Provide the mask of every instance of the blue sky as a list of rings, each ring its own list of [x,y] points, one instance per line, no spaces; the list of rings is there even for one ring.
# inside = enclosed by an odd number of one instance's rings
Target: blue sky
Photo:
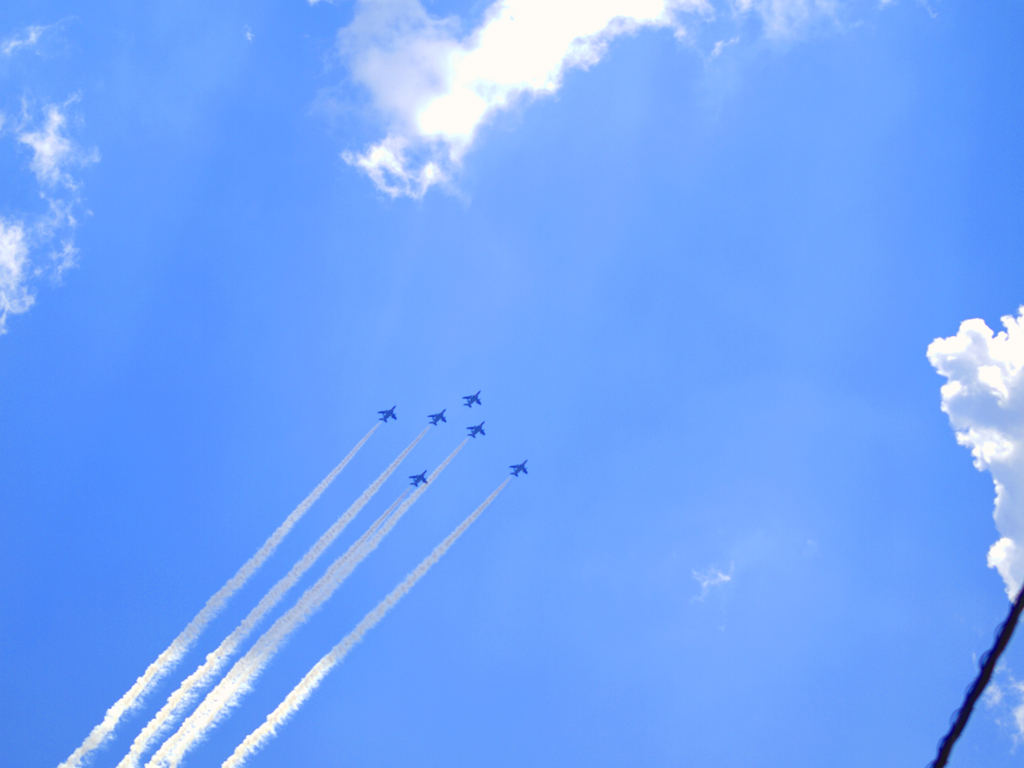
[[[1008,606],[1004,581],[985,558],[1004,531],[992,522],[994,465],[980,473],[950,427],[928,345],[977,317],[996,332],[1024,301],[1024,59],[1021,4],[808,2],[716,3],[601,39],[589,67],[559,69],[546,95],[510,85],[468,133],[423,133],[438,57],[465,50],[494,13],[490,2],[84,4],[27,1],[0,9],[0,292],[7,304],[0,346],[0,660],[0,736],[10,765],[59,765],[213,594],[373,424],[376,411],[397,404],[398,421],[383,425],[182,661],[89,763],[113,767],[166,698],[441,407],[449,411],[301,585],[304,590],[402,490],[405,476],[436,466],[481,418],[487,426],[319,613],[296,633],[236,710],[186,757],[185,765],[218,766],[317,661],[524,459],[530,464],[412,593],[357,647],[251,764],[263,766],[881,766],[926,765]],[[953,755],[957,767],[1018,765],[1024,652],[1017,642]],[[395,135],[404,142],[403,173],[375,179],[354,159]],[[480,388],[483,406],[466,411],[459,398]],[[427,162],[438,165],[437,183],[421,184]]]

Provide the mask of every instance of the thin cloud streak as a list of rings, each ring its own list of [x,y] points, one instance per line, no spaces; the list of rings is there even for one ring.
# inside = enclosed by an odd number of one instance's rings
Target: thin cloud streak
[[[157,658],[118,701],[108,709],[102,722],[93,729],[84,741],[58,768],[78,768],[89,755],[109,739],[123,716],[140,703],[153,686],[176,666],[209,624],[226,605],[228,601],[264,563],[303,516],[353,458],[379,427],[379,422],[363,437],[349,453],[289,515],[259,549],[218,592],[209,599],[203,608],[174,640]]]
[[[362,641],[368,631],[378,624],[384,617],[441,558],[469,527],[507,486],[511,478],[506,478],[496,490],[442,542],[390,593],[371,611],[360,622],[349,634],[314,666],[256,730],[249,734],[222,765],[222,768],[239,768],[257,751],[276,735],[278,729],[297,712],[331,670],[344,660],[353,647]]]
[[[465,438],[430,475],[427,483],[415,489],[390,517],[366,540],[360,539],[329,567],[326,573],[306,591],[294,606],[274,623],[233,667],[181,726],[177,732],[165,742],[147,764],[147,768],[170,765],[178,766],[186,753],[202,739],[206,733],[230,712],[251,689],[255,681],[290,635],[310,618],[333,594],[351,573],[382,541],[406,512],[433,483],[440,474],[465,446],[470,438]]]
[[[198,694],[212,682],[230,658],[267,614],[282,600],[287,593],[314,564],[379,490],[432,427],[427,426],[366,489],[303,556],[284,577],[275,584],[235,629],[214,651],[207,655],[205,662],[183,682],[135,739],[128,754],[118,763],[118,768],[133,768],[138,765],[142,756],[194,701]]]
[[[15,35],[0,43],[0,53],[9,57],[21,48],[29,48],[35,46],[44,32],[52,27],[48,26],[36,25],[32,25],[26,28],[23,36]]]

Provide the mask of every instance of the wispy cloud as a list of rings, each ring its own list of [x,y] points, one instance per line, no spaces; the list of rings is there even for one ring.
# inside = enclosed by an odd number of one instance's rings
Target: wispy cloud
[[[1000,663],[993,678],[986,688],[982,699],[987,709],[994,711],[994,718],[997,724],[1012,731],[1014,745],[1024,744],[1024,682],[1017,679],[1008,667]]]
[[[739,42],[739,35],[728,40],[718,40],[713,47],[712,50],[705,59],[706,63],[712,61],[720,56],[726,47],[733,45]]]
[[[339,32],[339,51],[349,67],[353,80],[365,88],[387,127],[385,137],[360,151],[345,151],[342,158],[365,173],[380,190],[391,196],[421,197],[432,185],[448,183],[475,141],[481,127],[500,113],[528,100],[557,93],[568,70],[589,68],[600,61],[613,39],[647,28],[669,28],[682,40],[689,35],[684,22],[694,25],[717,16],[712,0],[499,0],[491,5],[478,28],[463,34],[459,19],[431,17],[418,0],[358,0],[353,21]],[[833,14],[839,0],[734,0],[720,4],[733,17],[759,16],[766,37],[789,36],[812,19]],[[735,40],[721,41],[711,53],[712,59]]]
[[[839,5],[838,0],[734,0],[736,10],[741,14],[757,14],[762,19],[765,35],[770,38],[788,37],[802,28],[813,19],[835,15]]]
[[[7,316],[24,312],[35,302],[30,283],[34,277],[46,276],[59,281],[65,271],[75,265],[78,250],[74,244],[74,231],[78,223],[75,211],[81,202],[80,184],[71,171],[100,160],[97,150],[84,150],[70,135],[69,110],[79,100],[76,95],[61,105],[50,104],[37,111],[26,100],[22,105],[20,118],[11,119],[0,112],[0,137],[11,136],[17,145],[29,151],[28,166],[39,184],[38,197],[46,207],[41,211],[21,213],[18,219],[0,219],[0,335],[6,333]]]
[[[30,48],[35,46],[45,31],[51,28],[50,26],[34,25],[25,28],[24,33],[14,35],[0,43],[0,52],[5,56],[11,56],[20,49],[25,48]]]
[[[73,142],[67,134],[67,107],[79,100],[76,95],[62,105],[47,105],[44,109],[44,117],[42,123],[33,130],[26,127],[18,132],[17,138],[20,143],[32,149],[33,153],[30,166],[40,184],[51,187],[61,185],[71,190],[77,190],[77,184],[68,172],[68,167],[80,167],[99,161],[99,151],[94,149],[86,151]]]
[[[20,222],[9,222],[0,217],[0,334],[6,333],[6,321],[8,314],[17,314],[27,311],[34,302],[34,298],[29,291],[27,285],[28,256],[29,252],[25,230]]]
[[[988,565],[1000,572],[1011,600],[1024,582],[1024,309],[1022,305],[1017,317],[1003,316],[1002,322],[1006,330],[995,334],[981,318],[963,321],[956,336],[935,339],[927,350],[928,361],[949,381],[941,387],[942,409],[948,416],[958,443],[970,449],[977,469],[991,473],[995,488],[995,523],[1001,537],[988,551]]]
[[[725,573],[715,567],[708,568],[706,571],[693,570],[693,577],[700,585],[701,589],[701,593],[692,599],[696,601],[703,601],[711,589],[717,586],[732,581],[733,565],[730,565],[729,573]]]

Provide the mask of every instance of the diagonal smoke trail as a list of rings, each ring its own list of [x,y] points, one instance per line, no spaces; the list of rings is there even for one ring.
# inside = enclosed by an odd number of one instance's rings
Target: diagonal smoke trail
[[[147,764],[147,768],[169,765],[177,766],[187,752],[239,702],[291,633],[316,612],[363,559],[369,555],[468,442],[467,437],[456,448],[430,475],[426,484],[416,488],[385,522],[364,542],[355,542],[347,552],[335,561],[318,581],[306,591],[293,607],[273,624],[232,668],[181,726],[178,731],[165,742]]]
[[[94,728],[83,742],[58,768],[79,768],[87,756],[109,739],[120,720],[164,676],[174,668],[210,622],[225,606],[228,601],[261,566],[295,525],[380,426],[379,422],[363,437],[349,453],[289,515],[263,545],[205,605],[173,642],[157,658],[118,701],[108,709],[102,722]]]
[[[235,629],[214,651],[207,655],[205,662],[183,682],[135,739],[128,753],[119,763],[118,768],[132,768],[138,765],[141,757],[155,742],[157,738],[180,718],[202,690],[212,682],[229,659],[269,611],[273,609],[372,498],[429,430],[430,426],[424,429],[305,554],[282,579],[277,582]]]
[[[367,632],[374,627],[447,551],[452,545],[495,499],[510,481],[509,477],[426,558],[339,643],[317,663],[258,728],[248,735],[223,764],[221,768],[240,768],[250,756],[267,743],[284,723],[300,708],[330,671],[343,660],[352,648],[361,641]]]

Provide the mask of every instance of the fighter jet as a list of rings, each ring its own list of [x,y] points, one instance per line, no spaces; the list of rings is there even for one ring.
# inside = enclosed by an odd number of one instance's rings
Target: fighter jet
[[[486,434],[483,429],[484,422],[482,421],[479,425],[466,427],[470,432],[469,436],[475,438],[478,434],[482,435]]]
[[[418,487],[421,482],[425,484],[428,482],[426,476],[426,470],[417,475],[409,476],[409,479],[413,481],[411,484],[415,487]]]
[[[516,465],[510,465],[509,468],[513,470],[512,475],[518,477],[520,472],[528,474],[526,467],[527,460],[525,460],[521,463]]]
[[[389,418],[397,420],[397,416],[395,414],[395,410],[396,406],[393,407],[385,411],[377,411],[381,416],[380,420],[386,423]]]
[[[440,413],[428,415],[428,419],[432,420],[432,425],[436,425],[440,422],[447,422],[445,417],[445,413],[446,409],[443,409]]]
[[[467,401],[464,405],[471,408],[474,403],[482,405],[480,398],[479,400],[480,390],[475,394],[467,396],[463,396],[463,399]]]

